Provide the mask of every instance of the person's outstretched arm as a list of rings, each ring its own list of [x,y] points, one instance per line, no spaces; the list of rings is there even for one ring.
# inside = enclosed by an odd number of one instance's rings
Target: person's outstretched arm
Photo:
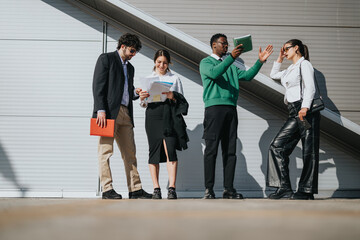
[[[241,81],[249,81],[253,79],[259,71],[264,63],[272,53],[273,51],[273,47],[272,45],[268,45],[264,51],[261,51],[261,46],[259,49],[259,58],[251,68],[245,71],[243,70],[238,69],[238,79]]]

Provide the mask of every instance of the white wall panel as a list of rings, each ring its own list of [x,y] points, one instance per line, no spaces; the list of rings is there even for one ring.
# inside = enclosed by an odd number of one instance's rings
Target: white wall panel
[[[187,100],[190,102],[189,113],[188,115],[194,118],[203,118],[203,111],[199,111],[199,109],[203,109],[202,92],[202,88],[200,89],[194,86],[199,86],[201,83],[201,79],[196,66],[193,66],[190,68],[186,65],[178,58],[172,55],[172,64],[170,65],[170,69],[179,76],[183,83],[184,93],[187,98],[188,94],[191,97]],[[138,79],[150,75],[154,66],[153,62],[153,58],[155,53],[160,47],[153,44],[145,39],[141,39],[143,43],[143,46],[139,54],[132,58],[131,62],[135,67],[135,83],[134,83],[136,87],[141,87],[141,84]],[[117,41],[123,32],[120,31],[109,25],[108,32],[108,52],[116,50]],[[138,104],[134,104],[136,108],[141,110]],[[135,116],[139,116],[137,112],[135,110]]]
[[[360,3],[356,0],[322,0],[310,1],[304,0],[298,1],[278,0],[274,1],[252,0],[226,0],[222,1],[210,0],[166,0],[168,1],[156,0],[151,1],[145,0],[127,0],[127,2],[167,23],[183,23],[192,24],[197,23],[231,25],[292,25],[301,26],[305,25],[332,26],[349,26],[360,27]]]
[[[89,136],[89,118],[70,117],[22,117],[0,116],[0,141],[1,155],[0,168],[1,190],[8,189],[15,189],[19,188],[25,191],[41,190],[56,191],[68,190],[77,191],[90,191],[95,192],[97,187],[97,160],[92,156],[96,156],[96,148],[97,142],[96,138]]]
[[[170,0],[165,2],[157,0],[149,2],[144,0],[128,0],[129,3],[163,21],[208,44],[211,36],[216,32],[226,33],[232,45],[232,38],[252,33],[254,51],[241,55],[248,65],[252,65],[257,57],[257,50],[259,46],[264,47],[268,44],[274,44],[275,52],[266,65],[262,68],[261,73],[269,75],[273,60],[276,60],[279,49],[284,42],[293,38],[298,38],[302,40],[309,46],[311,62],[317,70],[320,86],[326,101],[326,105],[330,110],[338,111],[346,117],[360,125],[360,97],[358,93],[360,89],[360,62],[358,58],[360,51],[360,2],[356,0],[348,0],[344,1],[336,0],[327,1],[323,0],[309,1],[288,1],[284,0],[270,1],[257,0],[253,1],[236,0],[214,1],[194,1],[186,0],[180,1]],[[289,65],[284,63],[284,67]]]
[[[232,38],[252,33],[254,50],[241,56],[247,66],[252,66],[258,57],[258,49],[261,45],[262,49],[268,44],[274,44],[275,51],[260,71],[264,74],[269,75],[274,61],[276,61],[279,49],[286,41],[292,38],[300,38],[308,45],[310,53],[310,59],[317,72],[317,78],[322,94],[326,96],[326,104],[329,109],[343,111],[352,111],[357,117],[351,120],[356,121],[360,115],[360,96],[358,93],[360,90],[360,83],[359,78],[360,74],[359,61],[357,57],[360,53],[360,29],[347,29],[309,28],[302,28],[301,32],[295,31],[290,27],[276,27],[270,26],[265,29],[260,26],[222,26],[221,29],[216,25],[183,25],[173,25],[207,44],[213,33],[221,31],[227,35],[231,44],[229,52],[233,47]],[[284,59],[283,70],[291,63]]]
[[[96,41],[101,41],[102,35],[98,33],[102,31],[102,23],[89,15],[84,14],[78,9],[63,1],[55,0],[0,0],[0,39],[8,39],[17,40],[21,39],[34,40],[48,40],[63,41],[67,40]],[[23,45],[21,48],[26,48],[29,46]]]
[[[239,121],[237,151],[238,162],[236,171],[235,186],[239,191],[244,191],[252,196],[263,196],[261,192],[265,190],[265,179],[267,160],[267,153],[270,142],[284,122],[272,113],[241,97],[238,102],[238,111]],[[179,196],[198,196],[204,190],[203,159],[204,142],[202,138],[203,130],[202,124],[204,111],[204,107],[202,99],[202,85],[197,69],[186,67],[182,60],[173,55],[170,69],[181,78],[184,88],[184,93],[190,105],[188,114],[185,118],[188,128],[188,133],[190,140],[188,150],[178,152],[179,162],[177,188],[180,192]],[[334,149],[326,140],[322,140],[321,146],[320,185],[321,190],[327,191],[328,196],[340,186],[351,189],[359,189],[360,178],[356,176],[356,170],[349,178],[345,172],[360,168],[359,162],[346,154]],[[146,189],[152,189],[151,179],[147,171],[148,147],[144,127],[144,110],[136,102],[135,107],[136,125],[135,129],[139,169],[145,173],[141,175]],[[153,67],[153,55],[159,47],[142,38],[143,48],[130,62],[135,66],[136,78],[148,75]],[[295,190],[301,173],[301,144],[299,144],[292,155],[290,167],[292,175],[292,183]],[[219,155],[217,161],[215,190],[220,194],[223,180],[221,150],[219,148]],[[109,36],[108,51],[116,49],[117,39],[123,32],[109,26],[108,32]],[[165,164],[161,164],[160,177],[160,184],[163,189],[167,186],[167,173]],[[123,173],[122,165],[117,173],[120,178]],[[121,189],[126,189],[126,184],[115,186]]]
[[[102,48],[100,27],[102,23],[63,1],[58,1],[33,1],[31,6],[24,4],[29,8],[48,10],[38,12],[37,17],[49,17],[49,22],[61,20],[62,16],[66,21],[57,28],[65,28],[69,25],[67,21],[70,15],[70,25],[77,26],[77,36],[86,36],[84,40],[54,41],[51,24],[39,31],[43,36],[43,41],[20,39],[21,28],[13,28],[12,36],[0,40],[0,196],[14,196],[11,189],[23,189],[23,196],[77,196],[97,192],[97,137],[89,137],[89,119],[92,109],[92,97],[91,88],[93,71],[96,60]],[[267,150],[270,142],[282,125],[283,120],[257,104],[240,97],[237,106],[239,120],[237,153],[238,161],[236,172],[235,186],[238,190],[250,194],[244,196],[262,196],[265,189],[265,178]],[[172,71],[180,77],[183,84],[185,95],[190,104],[189,113],[185,118],[190,139],[188,150],[178,152],[179,162],[177,189],[180,196],[201,196],[204,189],[203,176],[203,158],[204,142],[202,138],[204,106],[202,100],[202,86],[197,67],[172,54]],[[341,151],[323,138],[321,144],[319,188],[330,196],[336,190],[360,190],[359,160]],[[137,149],[138,166],[144,189],[151,192],[153,187],[148,168],[148,145],[145,130],[144,110],[135,101],[135,138]],[[135,86],[139,84],[138,78],[150,74],[153,67],[153,55],[160,46],[142,37],[143,49],[131,61],[136,70]],[[127,198],[127,189],[124,168],[120,153],[115,144],[115,150],[111,163],[115,189]],[[299,144],[292,155],[290,167],[294,189],[301,170],[301,148]],[[130,30],[118,26],[108,26],[108,51],[115,51],[117,40],[121,34]],[[215,190],[218,194],[222,191],[222,162],[220,152],[217,162]],[[167,175],[166,166],[161,164],[160,183],[164,191],[167,185]],[[26,9],[18,7],[19,15],[22,11],[30,23],[33,17],[26,15]],[[2,12],[9,12],[15,6],[11,3],[8,8],[1,5]],[[2,22],[0,33],[7,32]],[[207,39],[206,32],[197,31]],[[25,28],[37,25],[34,21]],[[29,47],[22,50],[22,44]],[[7,38],[19,38],[13,41]]]
[[[0,49],[1,53],[0,60],[0,68],[2,85],[0,89],[0,115],[24,116],[89,116],[92,110],[92,90],[91,82],[95,64],[98,56],[101,52],[101,42],[76,42],[68,41],[64,42],[44,41],[26,41],[27,48],[21,48],[25,41],[0,40]]]
[[[63,1],[46,0],[42,1],[9,1],[1,0],[0,5],[0,121],[0,196],[64,196],[66,192],[72,192],[79,196],[95,196],[97,188],[97,161],[96,157],[97,137],[89,137],[89,120],[92,109],[92,98],[91,87],[93,71],[97,56],[101,53],[102,45],[102,22],[84,13],[78,9]],[[17,189],[21,189],[17,195]]]

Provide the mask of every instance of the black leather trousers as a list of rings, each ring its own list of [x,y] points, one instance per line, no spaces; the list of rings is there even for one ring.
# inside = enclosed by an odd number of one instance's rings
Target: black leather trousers
[[[289,157],[295,148],[300,138],[302,143],[303,168],[298,187],[298,191],[308,193],[318,193],[318,179],[319,157],[319,144],[320,122],[320,113],[307,114],[306,118],[312,128],[305,130],[296,118],[301,107],[301,101],[289,103],[288,107],[289,111],[289,116],[287,120],[271,143],[269,150],[268,159],[267,178],[266,182],[268,187],[278,187],[291,189],[291,185],[289,175]]]

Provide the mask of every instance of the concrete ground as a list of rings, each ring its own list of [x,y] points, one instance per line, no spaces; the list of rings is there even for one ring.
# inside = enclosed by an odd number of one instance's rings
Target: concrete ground
[[[218,199],[214,200],[190,199],[166,200],[131,200],[71,199],[8,198],[0,200],[0,240],[34,239],[38,240],[77,239],[161,239],[175,240],[186,239],[227,239],[307,239],[327,240],[336,239],[360,239],[360,199],[319,199],[312,201],[274,200],[261,199],[227,200]]]

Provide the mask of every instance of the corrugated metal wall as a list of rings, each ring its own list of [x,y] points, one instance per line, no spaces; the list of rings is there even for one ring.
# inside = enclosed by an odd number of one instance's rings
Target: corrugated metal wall
[[[102,21],[61,0],[27,1],[0,0],[0,17],[0,187],[0,196],[95,196],[97,188],[97,138],[88,136],[89,120],[92,109],[92,98],[91,87],[93,70],[96,60],[102,49]],[[262,107],[241,97],[238,103],[239,126],[238,133],[239,138],[237,152],[238,160],[235,183],[235,187],[249,196],[262,196],[265,188],[264,174],[266,166],[267,147],[284,121]],[[190,104],[189,114],[186,118],[190,138],[189,149],[179,153],[179,166],[177,188],[180,196],[201,196],[203,191],[203,155],[204,143],[201,138],[202,134],[203,109],[201,80],[196,67],[173,54],[172,71],[179,75],[183,83],[185,95]],[[321,144],[320,181],[319,186],[322,196],[330,196],[337,191],[348,190],[360,192],[360,165],[357,159],[339,150],[323,138]],[[139,171],[145,189],[151,192],[152,184],[147,164],[148,147],[144,126],[144,110],[135,102],[135,134]],[[139,54],[131,60],[136,69],[136,78],[150,74],[153,66],[153,56],[159,45],[142,38],[144,47]],[[127,196],[123,164],[117,148],[111,162],[113,168],[114,188]],[[108,27],[108,51],[114,51],[118,37],[129,30],[117,24]],[[301,149],[299,144],[291,159],[291,172],[294,189],[301,170]],[[220,157],[217,163],[216,184],[215,189],[220,193],[222,189],[222,165]],[[167,171],[163,164],[160,173],[161,187],[165,189],[167,182]]]
[[[94,158],[96,154],[96,139],[88,137],[89,116],[92,110],[91,80],[96,59],[101,52],[102,46],[102,22],[84,13],[63,1],[13,0],[1,0],[0,15],[0,131],[0,193],[6,191],[5,196],[11,195],[18,196],[16,192],[7,191],[20,188],[25,196],[35,195],[58,196],[74,193],[95,195],[97,187],[97,164]]]
[[[165,1],[127,0],[127,2],[165,22],[208,44],[210,37],[217,32],[225,33],[230,39],[252,33],[255,50],[241,56],[247,65],[251,65],[257,58],[257,50],[259,46],[264,47],[268,44],[273,44],[276,51],[261,71],[264,74],[269,75],[272,64],[276,59],[280,48],[285,41],[294,38],[299,38],[309,47],[311,62],[317,70],[317,77],[328,108],[335,111],[339,111],[341,115],[355,122],[360,125],[360,65],[359,57],[360,51],[360,0],[315,0],[309,1],[305,0],[295,1],[281,0],[273,1],[253,0],[249,1],[239,0],[209,1],[199,0],[184,0],[180,1],[172,0]],[[284,63],[284,67],[289,65]]]

